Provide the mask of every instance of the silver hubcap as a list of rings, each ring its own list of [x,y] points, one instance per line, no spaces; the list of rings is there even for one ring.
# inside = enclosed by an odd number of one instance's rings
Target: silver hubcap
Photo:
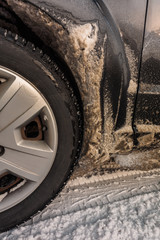
[[[33,192],[41,183],[45,178],[50,170],[56,154],[58,141],[58,137],[56,121],[53,113],[47,101],[41,94],[29,81],[25,80],[17,74],[0,66],[0,213],[14,206],[23,200]]]

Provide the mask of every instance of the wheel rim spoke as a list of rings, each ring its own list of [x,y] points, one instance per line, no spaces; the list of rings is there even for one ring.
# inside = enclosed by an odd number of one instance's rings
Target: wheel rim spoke
[[[23,152],[16,153],[18,152],[10,149],[6,149],[5,152],[4,156],[0,158],[0,165],[1,173],[5,172],[6,171],[12,172],[12,173],[21,177],[22,178],[33,181],[38,182],[43,175],[43,171],[45,167],[49,160],[47,159],[49,158],[45,158],[30,154],[27,154]]]
[[[21,141],[21,137],[17,135],[19,135],[21,134],[20,129],[23,124],[27,124],[27,122],[31,121],[32,118],[40,113],[44,106],[44,104],[39,101],[36,103],[30,108],[26,111],[22,113],[18,117],[11,121],[10,119],[5,121],[4,120],[4,124],[2,122],[1,127],[3,125],[0,132],[0,145],[2,145],[1,142],[2,140],[4,145],[5,144],[7,145],[11,143],[12,144],[14,144],[14,139],[17,138],[17,142],[19,137],[19,141]],[[1,115],[3,120],[3,112],[2,110],[2,116],[1,113],[0,111],[0,118],[1,120]]]
[[[23,123],[25,120],[31,118],[35,114],[42,109],[44,103],[40,100],[38,100],[38,96],[35,94],[31,95],[29,91],[30,90],[25,87],[27,86],[21,86],[17,92],[15,94],[0,112],[0,120],[1,118],[0,125],[0,131],[2,131],[7,127],[13,123],[16,128],[16,126],[15,124],[17,124],[17,126]],[[10,113],[9,117],[8,114],[8,113]]]
[[[4,107],[13,97],[21,87],[21,83],[18,77],[14,77],[16,78],[11,79],[7,81],[7,80],[1,83],[0,92],[0,100],[1,98],[0,105],[0,110],[1,112]]]

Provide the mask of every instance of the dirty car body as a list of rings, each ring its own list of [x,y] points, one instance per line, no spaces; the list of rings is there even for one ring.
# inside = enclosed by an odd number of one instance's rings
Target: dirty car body
[[[25,149],[30,149],[28,143],[34,141],[35,151],[32,155],[36,154],[36,141],[44,142],[52,149],[52,144],[50,139],[54,139],[53,154],[53,166],[48,165],[45,173],[34,187],[30,189],[26,197],[22,196],[14,202],[10,196],[11,191],[18,195],[17,191],[24,188],[29,177],[28,173],[22,175],[19,169],[15,174],[14,166],[19,163],[15,161],[12,168],[5,167],[0,173],[0,193],[4,195],[0,203],[4,207],[0,207],[0,226],[3,218],[4,223],[0,230],[3,231],[21,222],[46,205],[50,198],[54,198],[63,185],[73,167],[73,162],[79,158],[78,165],[75,169],[75,176],[90,175],[95,171],[112,173],[118,170],[149,170],[159,168],[160,164],[159,143],[160,128],[159,117],[160,113],[159,106],[159,78],[160,52],[158,47],[160,39],[160,28],[159,15],[160,5],[157,0],[141,0],[123,0],[119,1],[113,0],[44,0],[5,0],[0,3],[0,21],[1,35],[0,42],[2,47],[12,45],[16,55],[21,55],[15,62],[20,63],[21,59],[25,59],[24,49],[30,48],[32,52],[38,51],[42,60],[33,59],[37,69],[30,79],[30,74],[24,74],[19,65],[9,64],[12,59],[5,50],[0,50],[1,56],[8,56],[8,60],[2,59],[0,63],[1,68],[0,75],[2,90],[11,75],[16,78],[20,76],[20,85],[24,84],[28,91],[34,85],[34,97],[41,98],[40,92],[42,88],[42,103],[46,106],[39,110],[37,115],[18,125],[16,138],[21,139],[20,148],[16,148],[17,154]],[[55,84],[55,94],[59,99],[62,94],[65,119],[71,118],[66,129],[70,128],[67,135],[73,135],[73,141],[61,139],[61,129],[66,123],[62,121],[63,111],[57,113],[59,106],[49,103],[53,100],[48,98],[47,88],[50,82],[42,87],[40,82],[33,80],[37,76],[42,75],[37,68],[40,68],[43,74]],[[22,210],[23,203],[28,201],[32,202],[31,198],[41,194],[52,179],[53,172],[55,176],[53,181],[54,189],[51,188],[48,197],[31,210],[27,209],[23,216],[14,221],[8,221],[11,212],[16,214]],[[5,162],[5,155],[11,147],[4,144],[1,139],[1,151],[0,162]],[[59,154],[59,146],[65,145],[67,141],[72,145],[71,150],[72,154],[67,152],[67,144],[61,158]],[[14,96],[11,96],[1,109],[0,116],[3,122],[3,110]],[[32,129],[37,128],[37,135],[29,134],[26,129]],[[35,55],[31,52],[24,62],[24,68],[29,65],[30,54]],[[45,126],[46,116],[51,120],[51,124]],[[65,165],[67,154],[70,155],[71,160]],[[3,134],[5,128],[3,123],[0,130]],[[60,87],[64,79],[67,86]],[[47,185],[41,188],[46,179],[48,179]],[[62,175],[62,179],[57,183],[57,178]],[[58,73],[61,80],[55,80]],[[54,132],[53,136],[49,132],[49,128]],[[71,101],[75,106],[69,107]],[[63,164],[65,170],[61,174]],[[51,177],[47,177],[53,169]],[[43,189],[37,194],[38,188]],[[28,72],[33,68],[34,72],[34,68],[30,66]],[[37,181],[30,177],[30,181]],[[22,47],[19,53],[18,46]],[[26,161],[24,165],[19,167],[25,168]],[[60,163],[62,157],[64,164]],[[11,203],[6,201],[11,198]],[[13,161],[9,159],[11,166]],[[72,113],[76,112],[77,116]]]

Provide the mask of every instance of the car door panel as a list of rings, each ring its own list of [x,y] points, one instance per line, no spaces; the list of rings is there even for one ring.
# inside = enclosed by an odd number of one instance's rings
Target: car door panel
[[[147,17],[145,33],[144,39],[144,43],[142,59],[142,63],[140,75],[140,80],[138,96],[136,110],[135,121],[135,125],[137,126],[139,137],[143,134],[142,131],[151,136],[150,137],[148,143],[149,145],[153,144],[157,144],[159,138],[160,132],[160,105],[159,107],[160,98],[160,47],[159,49],[160,43],[160,20],[159,16],[160,8],[160,1],[156,0],[151,0],[153,1],[149,1]]]

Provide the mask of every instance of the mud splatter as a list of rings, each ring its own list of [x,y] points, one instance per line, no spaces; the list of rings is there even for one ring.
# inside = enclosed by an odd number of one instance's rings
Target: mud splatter
[[[73,74],[80,91],[84,109],[84,141],[82,154],[89,158],[95,159],[99,158],[101,145],[103,138],[101,130],[101,121],[100,88],[100,83],[102,78],[104,62],[104,44],[106,40],[106,35],[100,38],[99,36],[100,32],[97,22],[85,23],[76,23],[69,19],[68,21],[67,16],[64,17],[57,13],[58,17],[58,21],[54,21],[51,17],[41,10],[27,3],[15,0],[7,0],[7,2],[15,12],[30,29],[39,36],[43,42],[57,52],[65,61],[71,70]],[[98,43],[99,39],[104,39],[103,42]]]

